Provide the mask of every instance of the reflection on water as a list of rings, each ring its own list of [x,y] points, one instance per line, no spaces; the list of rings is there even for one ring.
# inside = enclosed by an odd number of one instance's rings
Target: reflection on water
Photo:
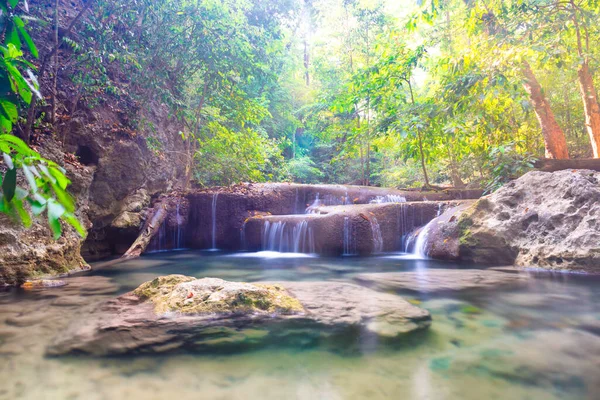
[[[178,273],[200,277],[210,276],[239,281],[326,280],[352,281],[355,274],[412,271],[427,276],[429,270],[457,266],[431,261],[380,257],[374,258],[264,257],[254,254],[235,256],[217,253],[181,251],[172,253],[160,253],[115,265],[88,275],[69,278],[69,285],[61,289],[33,291],[11,290],[0,294],[0,399],[162,399],[172,397],[214,399],[389,399],[594,399],[600,397],[600,306],[596,300],[600,292],[600,283],[597,278],[562,274],[533,273],[525,285],[440,293],[411,291],[400,294],[412,303],[430,310],[433,320],[432,328],[393,348],[376,342],[351,352],[341,348],[332,351],[312,345],[299,345],[293,348],[270,347],[257,351],[223,355],[182,354],[166,356],[94,359],[87,357],[48,358],[43,356],[45,346],[74,318],[79,318],[95,303],[125,292],[158,275]]]

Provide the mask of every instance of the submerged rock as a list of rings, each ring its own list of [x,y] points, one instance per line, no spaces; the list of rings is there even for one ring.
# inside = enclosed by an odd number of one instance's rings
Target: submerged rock
[[[359,274],[354,277],[355,281],[375,288],[379,290],[408,291],[426,293],[450,292],[477,289],[496,288],[500,286],[526,284],[530,278],[525,274],[495,271],[491,270],[459,269],[428,269],[421,272],[412,271],[408,272],[370,273]]]
[[[600,272],[600,172],[585,170],[565,170],[554,172],[531,172],[516,180],[509,183],[491,195],[481,199],[465,209],[449,210],[430,226],[427,254],[435,258],[490,264],[513,264],[518,266],[592,272]]]
[[[431,369],[446,376],[451,379],[466,374],[480,376],[485,379],[491,377],[529,385],[552,387],[566,398],[566,394],[577,395],[577,398],[596,398],[600,385],[598,378],[600,374],[600,336],[574,329],[562,330],[542,330],[514,336],[503,337],[498,340],[486,342],[480,346],[458,349],[453,352],[442,354],[429,362]],[[442,364],[444,368],[436,368]]]
[[[400,338],[402,334],[429,327],[431,320],[430,314],[395,295],[376,292],[367,288],[340,282],[288,282],[261,284],[229,282],[213,278],[196,279],[179,275],[170,275],[143,284],[135,291],[95,306],[73,322],[47,349],[48,355],[62,355],[72,353],[82,353],[100,356],[133,353],[154,353],[182,350],[208,351],[213,350],[235,350],[268,344],[292,345],[328,342],[339,346],[342,342],[354,347],[363,341],[373,343],[372,338],[392,340]]]
[[[21,288],[28,290],[34,289],[53,288],[66,286],[68,284],[62,280],[57,280],[41,279],[37,280],[27,281],[21,285]]]

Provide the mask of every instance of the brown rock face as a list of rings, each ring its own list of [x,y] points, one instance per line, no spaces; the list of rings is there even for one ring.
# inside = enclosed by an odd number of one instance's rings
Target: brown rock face
[[[458,260],[490,264],[513,264],[524,267],[540,267],[554,269],[593,272],[600,273],[600,173],[588,170],[565,170],[554,172],[531,172],[508,184],[491,195],[481,199],[466,209],[450,210],[431,226],[427,253],[434,258]]]

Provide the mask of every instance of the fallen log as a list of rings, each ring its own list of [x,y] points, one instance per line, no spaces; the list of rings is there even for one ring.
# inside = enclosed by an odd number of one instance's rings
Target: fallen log
[[[600,171],[600,159],[540,159],[534,162],[534,167],[540,171],[551,172],[570,169],[587,169],[596,171]]]
[[[161,225],[168,215],[168,198],[164,198],[151,209],[144,225],[137,239],[123,255],[121,258],[129,259],[139,257],[145,250],[156,233],[158,232]]]

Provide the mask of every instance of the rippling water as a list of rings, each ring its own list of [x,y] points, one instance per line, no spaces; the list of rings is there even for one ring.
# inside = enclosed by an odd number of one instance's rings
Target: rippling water
[[[398,294],[432,313],[433,323],[429,331],[417,333],[393,348],[379,344],[357,349],[306,347],[284,348],[275,346],[239,354],[187,354],[110,358],[71,357],[49,358],[44,356],[44,348],[74,318],[82,318],[86,306],[128,291],[159,275],[178,273],[200,277],[211,276],[228,280],[255,281],[339,280],[352,282],[355,274],[414,271],[425,278],[430,270],[458,266],[431,261],[384,257],[368,258],[324,258],[316,257],[278,258],[273,253],[267,257],[181,251],[155,254],[68,279],[69,285],[63,288],[29,291],[11,289],[0,294],[0,399],[247,399],[600,399],[600,280],[580,275],[533,273],[525,285],[497,287],[472,291],[418,292],[418,288]]]

